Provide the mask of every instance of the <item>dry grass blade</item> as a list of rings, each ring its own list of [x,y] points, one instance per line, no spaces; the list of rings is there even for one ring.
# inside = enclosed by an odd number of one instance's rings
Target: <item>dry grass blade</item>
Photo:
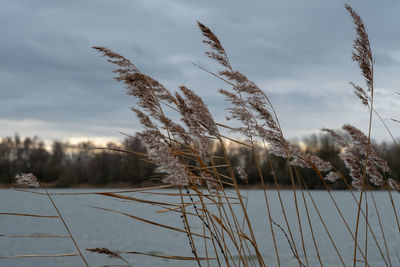
[[[132,254],[143,255],[160,258],[175,260],[190,261],[194,261],[199,260],[203,261],[208,260],[214,260],[217,258],[201,257],[197,257],[199,258],[194,257],[184,256],[166,255],[164,255],[148,253],[133,251],[127,251],[125,252],[118,252],[121,254]]]
[[[181,210],[182,206],[178,206],[177,207],[171,208],[169,208],[165,207],[164,209],[160,210],[157,211],[157,215],[158,214],[169,212],[173,212],[180,213],[181,215],[182,211]],[[195,217],[199,217],[200,216],[196,213],[191,212],[187,211],[185,211],[186,216],[187,215],[190,215]],[[194,204],[190,203],[185,203],[183,206],[191,206]]]
[[[169,203],[153,201],[149,200],[141,199],[128,196],[111,193],[97,193],[97,195],[101,195],[115,198],[127,200],[143,203],[155,205],[175,206],[177,205]]]
[[[120,214],[131,218],[136,220],[140,221],[156,226],[167,229],[171,230],[188,234],[190,232],[181,229],[163,224],[162,224],[152,221],[142,218],[126,213],[111,209],[104,208],[93,206],[87,206],[89,207],[97,209],[106,211]],[[209,237],[199,234],[195,233],[191,233],[192,235],[204,238],[209,239]]]
[[[257,244],[255,242],[254,243],[252,239],[242,232],[238,232],[239,235],[245,239],[249,241],[254,248],[257,255],[257,258],[261,258],[262,260],[262,256],[259,251]]]
[[[113,191],[93,192],[82,192],[62,193],[48,193],[52,196],[57,195],[67,196],[82,195],[91,195],[109,193],[114,194],[139,192],[148,191],[158,189],[163,189],[168,188],[175,187],[175,185],[168,184],[166,185],[161,185],[153,187],[148,187],[138,188],[123,190]],[[48,195],[45,193],[23,189],[12,189],[16,191],[26,192],[39,195]]]
[[[33,217],[44,218],[59,218],[59,216],[47,215],[35,214],[19,213],[0,212],[0,215],[4,215],[19,216]]]
[[[345,226],[349,234],[355,242],[355,238],[347,222],[347,221],[343,215],[342,211],[339,207],[329,188],[326,183],[323,176],[316,166],[311,162],[309,162],[318,178],[321,182],[329,196],[334,206]],[[360,253],[364,258],[364,255],[361,249],[357,243],[356,246]],[[317,207],[314,203],[314,201],[310,193],[308,192],[309,195],[317,211]],[[325,223],[322,218],[321,216],[321,224],[322,222],[325,228]],[[333,243],[332,243],[336,251],[336,246],[333,241]],[[330,238],[330,234],[327,232],[329,236]],[[345,265],[343,261],[342,260],[343,265]],[[338,252],[337,250],[338,255],[340,255]],[[318,214],[319,216],[319,212],[317,212]]]
[[[180,194],[179,193],[159,192],[141,192],[141,194],[157,195],[170,196],[180,196]],[[238,197],[226,196],[219,194],[201,194],[202,197],[217,197],[221,198],[232,199],[236,200],[237,198]],[[198,196],[198,194],[186,194],[186,196]],[[245,198],[244,195],[243,198]]]
[[[231,233],[226,227],[225,225],[220,218],[219,218],[215,215],[211,213],[209,213],[218,224],[229,234]]]
[[[61,221],[64,226],[65,230],[68,232],[69,236],[72,241],[82,260],[87,267],[89,267],[89,265],[86,260],[79,247],[74,237],[71,232],[71,231],[66,222],[59,209],[55,203],[52,197],[49,193],[47,189],[43,184],[42,186],[44,190],[45,190],[46,194],[52,205],[56,211]]]

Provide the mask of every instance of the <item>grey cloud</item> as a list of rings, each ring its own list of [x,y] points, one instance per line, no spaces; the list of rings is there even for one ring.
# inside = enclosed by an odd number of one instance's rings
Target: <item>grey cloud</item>
[[[83,135],[86,123],[88,134],[96,134],[88,125],[100,125],[111,132],[126,127],[130,129],[137,129],[128,106],[134,105],[134,101],[125,95],[123,85],[112,80],[112,66],[90,47],[94,45],[105,46],[124,55],[142,70],[174,89],[181,84],[185,84],[200,94],[220,121],[224,118],[223,96],[215,96],[217,89],[226,85],[191,65],[189,59],[214,71],[219,68],[202,53],[207,49],[201,42],[202,37],[196,26],[196,20],[203,22],[218,35],[231,58],[233,65],[259,84],[269,93],[291,133],[305,129],[319,129],[333,113],[338,123],[345,118],[346,105],[359,104],[357,99],[353,98],[348,81],[362,82],[356,66],[350,59],[354,34],[352,22],[343,7],[344,1],[255,1],[251,2],[227,1],[159,1],[155,0],[123,1],[100,0],[96,1],[55,1],[49,0],[27,1],[9,1],[2,2],[0,13],[0,109],[0,119],[19,121],[31,119],[46,122],[46,129],[56,128],[68,133],[67,128],[76,129]],[[400,88],[400,84],[395,80],[399,62],[394,56],[399,50],[400,33],[396,30],[400,20],[396,13],[400,4],[395,1],[380,2],[355,0],[349,2],[362,16],[367,24],[376,58],[377,80],[385,88]],[[293,118],[293,113],[308,117],[308,121],[302,124]],[[13,134],[16,129],[3,129],[1,134]],[[322,116],[312,117],[313,112]]]

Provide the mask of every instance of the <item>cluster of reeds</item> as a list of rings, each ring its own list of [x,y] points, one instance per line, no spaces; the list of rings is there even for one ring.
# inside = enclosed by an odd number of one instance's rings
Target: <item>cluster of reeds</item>
[[[103,210],[120,214],[150,224],[187,235],[191,256],[159,255],[140,252],[119,252],[104,248],[94,248],[88,250],[120,259],[123,253],[140,254],[179,260],[193,260],[200,266],[265,266],[270,265],[263,256],[263,249],[259,244],[247,206],[247,198],[239,186],[248,179],[246,173],[240,166],[232,166],[228,156],[227,141],[249,148],[253,153],[265,199],[265,221],[272,238],[276,265],[286,266],[278,248],[276,235],[283,233],[299,266],[310,266],[308,256],[311,252],[316,255],[321,266],[325,265],[318,243],[322,237],[314,231],[310,213],[316,213],[325,233],[323,238],[328,238],[333,252],[337,257],[337,264],[345,266],[360,263],[368,267],[368,236],[379,251],[383,265],[395,266],[385,238],[385,230],[380,222],[380,229],[372,228],[369,222],[368,193],[373,201],[374,215],[381,219],[371,188],[386,190],[388,197],[388,208],[392,209],[399,235],[400,227],[393,192],[400,192],[400,184],[385,161],[381,159],[371,144],[371,135],[374,95],[374,63],[367,32],[361,18],[350,6],[346,6],[356,26],[357,37],[354,42],[353,60],[358,64],[366,83],[366,88],[352,83],[355,93],[368,108],[370,121],[367,135],[353,125],[345,124],[341,132],[324,128],[323,130],[335,138],[341,149],[340,156],[349,170],[349,180],[331,164],[315,155],[305,152],[285,138],[276,112],[267,94],[252,81],[239,71],[233,68],[225,50],[217,36],[206,25],[197,22],[209,50],[207,56],[219,63],[221,70],[215,72],[199,67],[227,84],[227,88],[219,90],[229,104],[227,120],[236,120],[240,126],[234,127],[216,122],[203,100],[193,91],[182,85],[177,92],[171,92],[155,79],[142,72],[126,58],[104,47],[94,47],[117,67],[114,71],[116,80],[125,84],[128,94],[138,100],[133,110],[145,130],[140,134],[147,147],[147,154],[143,155],[143,160],[155,163],[165,185],[154,188],[177,187],[176,193],[163,192],[157,194],[178,196],[179,203],[152,201],[125,195],[123,193],[148,190],[148,188],[113,192],[92,193],[160,207],[162,212],[176,213],[181,218],[183,227],[177,228],[115,210],[96,207]],[[335,242],[326,223],[329,219],[323,217],[302,175],[302,168],[311,168],[326,191],[327,197],[335,207],[340,220],[354,244],[354,255],[352,263],[344,261],[340,247]],[[269,159],[271,154],[285,159],[289,170],[297,221],[295,225],[288,220],[287,208],[283,202],[279,180]],[[356,227],[344,217],[328,184],[341,179],[346,185],[354,201],[351,205],[357,205]],[[270,198],[261,169],[265,163],[273,176],[273,186],[279,199],[282,223],[276,222],[270,206]],[[245,140],[237,140],[222,134],[227,130],[241,134]],[[194,221],[200,222],[203,227],[201,233],[193,231],[191,226]],[[365,226],[363,244],[359,242],[361,233],[360,224]],[[216,146],[225,154],[217,156],[213,153]],[[312,244],[305,242],[305,234],[312,236]],[[265,151],[262,160],[257,150],[261,147]],[[136,151],[124,151],[132,154]]]

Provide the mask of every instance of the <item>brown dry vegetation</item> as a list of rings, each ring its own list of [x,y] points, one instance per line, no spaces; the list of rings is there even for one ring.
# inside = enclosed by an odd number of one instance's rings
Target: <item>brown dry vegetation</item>
[[[299,266],[310,266],[306,251],[315,251],[321,266],[325,265],[319,251],[318,241],[321,236],[314,233],[309,213],[314,212],[321,214],[309,191],[309,186],[303,177],[303,167],[313,171],[313,177],[326,192],[327,198],[336,207],[341,220],[353,242],[354,253],[353,262],[344,262],[341,251],[330,234],[329,227],[324,229],[330,240],[333,253],[337,255],[337,265],[359,265],[369,266],[367,241],[373,243],[380,251],[382,265],[395,266],[386,243],[384,227],[373,229],[368,222],[370,215],[368,205],[374,204],[374,216],[381,217],[372,194],[368,189],[371,185],[380,188],[388,195],[387,209],[391,209],[399,234],[400,228],[396,209],[398,205],[391,195],[400,192],[400,184],[385,160],[381,159],[371,142],[374,93],[374,65],[372,52],[363,21],[351,7],[345,5],[354,22],[357,36],[354,42],[353,60],[357,63],[366,82],[366,88],[352,83],[355,94],[368,109],[370,124],[366,134],[352,125],[346,124],[342,128],[349,138],[345,138],[341,133],[330,129],[322,129],[334,138],[340,147],[339,156],[349,170],[348,180],[333,164],[304,151],[287,140],[282,131],[278,117],[268,95],[242,73],[233,68],[219,39],[208,27],[199,22],[198,25],[204,37],[204,43],[209,47],[208,56],[220,64],[221,69],[216,73],[203,69],[227,83],[228,89],[219,89],[229,103],[229,119],[240,122],[240,127],[233,127],[215,122],[206,105],[196,93],[182,85],[177,92],[171,92],[155,79],[143,73],[126,58],[104,47],[94,47],[116,66],[116,80],[125,84],[128,94],[138,101],[132,110],[138,117],[144,129],[140,136],[147,148],[147,154],[143,159],[156,165],[165,185],[157,188],[173,186],[178,188],[176,193],[181,203],[174,204],[145,200],[123,195],[127,192],[142,191],[149,189],[136,189],[115,193],[93,193],[158,206],[165,212],[174,212],[182,218],[183,228],[176,228],[115,210],[96,208],[115,213],[156,226],[186,234],[192,257],[173,255],[163,256],[140,252],[129,253],[180,260],[192,260],[200,266],[266,266],[270,264],[262,257],[257,236],[253,229],[253,222],[247,213],[247,200],[238,185],[247,181],[247,175],[240,166],[233,166],[227,152],[226,141],[234,142],[250,150],[264,191],[266,220],[266,225],[271,233],[276,261],[279,266],[287,266],[280,256],[275,236],[279,230],[284,232]],[[288,171],[297,219],[296,226],[298,232],[293,231],[294,225],[287,220],[287,212],[280,195],[282,177],[278,177],[270,160],[271,155],[283,158]],[[349,222],[343,217],[330,188],[330,182],[342,181],[353,197],[357,210],[355,228],[350,230]],[[284,219],[282,226],[276,223],[270,207],[270,197],[264,183],[261,162],[266,162],[273,179],[273,185],[280,201],[280,212]],[[105,248],[93,248],[88,251],[122,259],[121,252]],[[221,133],[223,128],[245,136],[245,141],[233,139]],[[191,217],[201,221],[204,232],[198,233],[191,230]],[[215,155],[210,146],[210,139],[217,145],[223,155]],[[304,240],[305,231],[312,234],[313,244],[307,244]],[[206,246],[206,255],[199,255],[199,246]],[[180,119],[166,116],[174,111]],[[372,195],[373,203],[368,203],[367,194]],[[307,220],[301,219],[300,212],[305,212]],[[260,147],[266,152],[261,154],[255,150]],[[360,235],[365,235],[363,243],[359,243]],[[322,223],[330,219],[319,217]],[[366,229],[359,229],[362,221]],[[305,210],[298,208],[304,202]],[[375,232],[382,232],[381,238]],[[132,154],[136,151],[125,151]],[[355,189],[361,193],[355,194]]]

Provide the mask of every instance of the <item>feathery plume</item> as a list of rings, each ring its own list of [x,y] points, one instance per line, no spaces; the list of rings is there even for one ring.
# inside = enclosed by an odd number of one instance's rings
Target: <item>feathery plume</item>
[[[322,172],[326,172],[331,170],[332,169],[332,165],[328,162],[323,160],[322,159],[315,155],[310,154],[303,151],[297,146],[289,143],[289,154],[292,159],[288,162],[292,165],[301,167],[306,168],[311,168],[314,166],[317,168]]]
[[[242,167],[238,166],[237,165],[236,169],[238,173],[240,179],[247,184],[248,182],[248,176],[244,169]]]
[[[349,150],[346,150],[339,154],[339,156],[342,160],[347,168],[348,168],[350,172],[350,176],[352,177],[352,184],[357,190],[361,190],[363,185],[363,173],[362,168],[359,164],[358,158],[357,157],[353,152]]]
[[[174,99],[170,92],[161,84],[156,80],[145,74],[141,73],[139,69],[126,58],[114,52],[107,48],[101,47],[92,47],[100,52],[105,56],[110,58],[108,61],[118,66],[113,72],[118,75],[114,78],[119,82],[123,82],[126,86],[128,95],[134,96],[137,100],[140,107],[141,107],[154,117],[158,118],[162,117],[162,113],[160,109],[160,100],[164,100],[170,103],[174,103]]]
[[[344,138],[335,131],[332,129],[327,128],[323,128],[320,130],[327,133],[335,139],[339,146],[346,147],[348,147],[349,146],[347,142]]]
[[[187,104],[191,111],[194,117],[201,125],[207,129],[208,133],[212,136],[217,136],[218,134],[218,130],[215,122],[213,118],[206,105],[200,97],[191,90],[184,86],[180,86],[179,88],[182,92],[186,98]]]
[[[188,180],[189,174],[184,165],[180,161],[178,157],[174,154],[170,144],[168,142],[164,136],[159,130],[156,125],[152,123],[151,119],[145,114],[138,109],[134,108],[131,109],[135,112],[141,123],[146,129],[144,132],[138,135],[141,136],[145,146],[146,146],[149,158],[155,162],[158,166],[157,171],[166,173],[169,175],[162,180],[166,183],[177,184],[188,184]],[[182,133],[182,138],[188,137]]]
[[[353,146],[354,146],[358,149],[360,154],[365,157],[367,156],[367,151],[369,148],[369,155],[368,160],[371,161],[379,168],[384,172],[388,172],[390,173],[391,171],[386,161],[380,158],[378,154],[372,145],[368,145],[368,137],[360,130],[354,126],[353,126],[349,124],[345,124],[342,128],[349,134],[352,140]]]
[[[363,104],[368,106],[372,96],[374,92],[373,79],[374,76],[373,71],[373,58],[369,40],[367,32],[364,24],[360,16],[346,3],[345,7],[350,14],[353,20],[357,34],[357,37],[354,41],[353,46],[354,50],[352,53],[352,60],[358,63],[360,69],[367,85],[367,91],[371,94],[370,98],[364,88],[351,82],[349,83],[353,86],[355,95],[361,100]]]
[[[175,97],[177,101],[176,105],[179,111],[182,116],[181,120],[185,123],[192,138],[190,143],[194,145],[199,152],[202,157],[206,157],[209,155],[208,150],[208,142],[205,136],[205,131],[202,125],[198,119],[199,116],[196,116],[192,108],[188,106],[187,100],[177,92],[176,93]]]
[[[35,188],[39,188],[41,186],[37,177],[31,173],[20,173],[22,174],[17,174],[14,179],[17,184],[29,187]]]
[[[108,61],[125,69],[123,70],[117,70],[114,72],[120,73],[120,72],[124,73],[129,69],[136,72],[139,72],[137,68],[127,59],[119,54],[116,53],[105,47],[93,46],[92,48],[100,52],[106,57],[110,58]]]
[[[150,159],[154,161],[157,166],[156,172],[163,172],[169,174],[163,180],[163,182],[171,184],[184,185],[189,185],[189,180],[190,174],[183,163],[181,163],[178,157],[174,153],[170,145],[165,138],[158,129],[148,130],[141,133],[139,135],[142,139],[147,149],[148,155]]]
[[[197,22],[200,29],[202,33],[205,38],[205,40],[203,40],[203,43],[208,44],[212,48],[212,52],[206,52],[206,55],[213,59],[217,60],[219,63],[225,67],[229,68],[230,64],[225,52],[224,48],[222,47],[221,43],[217,37],[208,27],[203,24],[199,22]]]
[[[353,21],[356,26],[355,28],[357,33],[357,38],[354,40],[353,47],[355,51],[353,51],[352,56],[353,61],[357,62],[362,73],[366,81],[367,85],[367,90],[373,94],[373,60],[372,51],[370,47],[370,44],[367,32],[366,33],[366,28],[360,16],[346,3],[345,7],[348,11],[353,19]]]
[[[85,250],[100,254],[104,254],[109,256],[109,258],[121,258],[121,257],[118,252],[109,250],[110,249],[104,248],[89,248]]]
[[[337,180],[338,180],[342,177],[341,176],[338,172],[334,171],[329,172],[327,175],[326,175],[324,179],[333,183]]]
[[[370,178],[370,182],[379,187],[384,185],[385,183],[383,177],[383,176],[378,170],[376,165],[370,160],[369,160],[365,162],[365,161],[362,163],[366,164],[366,171]]]
[[[362,87],[357,85],[352,82],[350,82],[354,89],[354,93],[362,102],[362,104],[368,106],[369,102],[369,97],[367,93]]]
[[[289,143],[283,136],[275,115],[273,116],[271,112],[272,107],[267,97],[258,86],[244,75],[238,71],[233,70],[226,55],[225,51],[219,40],[210,29],[199,23],[200,28],[203,34],[206,38],[205,42],[211,46],[213,52],[208,52],[207,55],[212,58],[217,60],[226,69],[219,71],[219,74],[225,77],[232,82],[234,93],[220,88],[219,92],[225,96],[227,101],[231,102],[231,106],[227,109],[231,115],[226,119],[235,119],[241,122],[244,126],[233,129],[234,132],[240,132],[251,141],[257,136],[268,143],[270,146],[270,152],[281,157],[289,158],[292,165],[304,167],[311,167],[310,162],[322,171],[328,171],[332,169],[332,165],[316,156],[303,152],[297,147]],[[261,120],[259,124],[257,120]]]
[[[349,143],[340,135],[333,130],[324,128],[322,130],[326,132],[336,139],[337,142],[343,149],[339,155],[349,170],[353,185],[358,189],[361,189],[363,181],[362,180],[363,173],[362,172],[363,166],[366,166],[366,173],[369,177],[369,181],[376,186],[380,187],[386,184],[382,173],[392,173],[386,161],[380,158],[373,146],[368,144],[368,138],[363,132],[354,126],[346,123],[342,128],[350,137]],[[369,149],[369,154],[366,153]],[[367,156],[368,154],[368,158],[366,161]]]
[[[342,129],[350,135],[353,146],[360,150],[360,154],[364,156],[366,156],[368,151],[367,150],[369,149],[371,154],[372,148],[373,147],[368,145],[368,137],[359,129],[354,126],[349,124],[346,124],[342,126]]]

